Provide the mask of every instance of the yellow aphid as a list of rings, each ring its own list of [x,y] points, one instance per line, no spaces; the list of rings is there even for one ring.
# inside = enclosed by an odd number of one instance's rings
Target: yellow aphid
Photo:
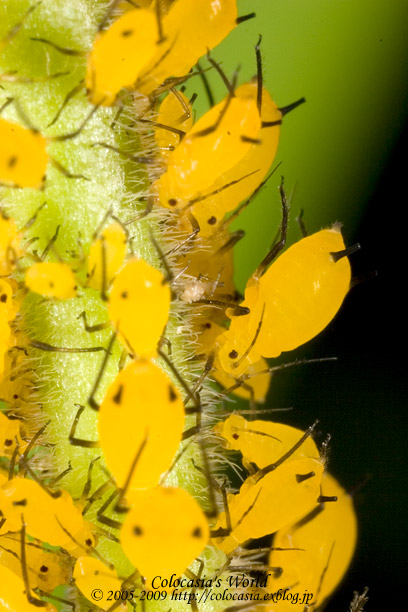
[[[0,184],[13,187],[30,187],[35,189],[39,189],[43,186],[48,162],[48,155],[46,149],[47,145],[47,141],[42,135],[37,132],[19,125],[0,118]]]
[[[244,464],[252,463],[261,469],[274,463],[296,445],[299,440],[304,436],[304,432],[296,428],[284,424],[260,420],[248,421],[242,416],[233,414],[223,422],[219,423],[214,427],[214,431],[224,439],[229,450],[237,450],[242,453]],[[319,459],[320,455],[316,445],[312,437],[307,437],[299,448],[295,450],[287,461],[308,458]]]
[[[228,504],[232,528],[231,533],[224,539],[218,537],[215,541],[215,545],[225,552],[230,553],[239,545],[250,539],[258,538],[274,533],[288,524],[303,516],[315,506],[320,493],[320,486],[324,467],[320,461],[310,458],[285,462],[273,471],[269,472],[256,482],[256,475],[248,477],[241,487],[239,494],[228,496]],[[226,527],[225,513],[221,513],[215,530]]]
[[[20,452],[23,452],[28,443],[21,438],[25,435],[24,427],[19,419],[10,419],[2,412],[0,412],[0,456],[5,457],[11,457],[18,443]]]
[[[93,242],[90,249],[88,261],[88,285],[93,288],[99,290],[103,290],[108,288],[122,265],[126,254],[127,237],[125,232],[119,223],[113,223],[102,232],[101,236],[96,238]]]
[[[38,588],[48,592],[52,591],[58,586],[67,583],[69,579],[68,561],[68,556],[43,549],[40,544],[32,542],[26,542],[25,548],[28,573],[30,585],[33,589]],[[21,538],[19,533],[14,534],[5,535],[0,538],[0,564],[6,566],[19,576],[22,577],[21,554]]]
[[[133,258],[127,262],[114,280],[108,302],[109,317],[116,329],[121,335],[134,355],[140,357],[153,357],[156,353],[158,341],[163,332],[168,320],[171,297],[170,288],[161,272],[151,266],[142,259]]]
[[[237,396],[246,399],[251,399],[259,404],[264,402],[270,386],[271,374],[267,371],[269,366],[266,360],[261,357],[257,361],[245,364],[245,374],[254,376],[230,391]],[[218,361],[217,356],[214,363],[214,370],[212,374],[216,381],[226,389],[233,388],[236,384],[236,378],[225,372],[222,367],[217,367]]]
[[[9,275],[14,269],[16,263],[21,255],[20,243],[21,237],[20,233],[17,229],[14,220],[5,216],[3,212],[1,212],[0,217],[0,275],[3,276]]]
[[[322,503],[299,521],[277,532],[274,539],[269,565],[282,567],[283,571],[279,577],[269,581],[268,588],[275,593],[279,588],[301,593],[306,589],[314,595],[312,603],[313,609],[320,608],[341,581],[353,557],[357,538],[357,523],[352,500],[334,478],[327,473],[323,476],[322,485],[323,496],[337,496],[337,501]],[[267,609],[279,612],[293,609],[291,602],[283,600]],[[284,550],[276,550],[276,548],[296,549],[292,551]]]
[[[140,492],[134,499],[134,505],[127,515],[123,524],[120,535],[121,544],[126,555],[146,580],[146,587],[150,589],[152,579],[157,576],[169,579],[173,573],[179,577],[202,551],[208,542],[209,534],[207,519],[197,502],[185,490],[178,488],[157,487]]]
[[[111,25],[109,29],[98,34],[88,59],[86,78],[86,86],[89,92],[90,101],[94,104],[112,105],[122,88],[133,88],[142,70],[154,55],[158,47],[157,42],[159,37],[157,19],[154,11],[147,9],[137,9],[125,13]]]
[[[74,503],[70,495],[64,490],[59,497],[53,497],[49,494],[35,481],[20,477],[16,477],[2,485],[0,489],[0,517],[5,518],[9,531],[16,531],[21,529],[21,520],[22,508],[24,508],[24,520],[27,526],[27,534],[53,546],[59,546],[66,549],[73,555],[80,555],[94,546],[94,540],[90,526],[83,518],[81,511]]]
[[[255,99],[249,97],[229,97],[212,108],[196,122],[177,148],[169,155],[167,171],[153,186],[153,191],[160,205],[172,209],[182,208],[190,201],[211,191],[213,183],[226,172],[232,168],[246,155],[253,145],[253,141],[258,139],[261,128],[261,122]]]
[[[60,262],[38,262],[30,267],[26,272],[25,281],[25,285],[29,290],[48,298],[65,299],[76,297],[77,293],[77,282],[74,273],[68,264]]]
[[[156,143],[163,157],[167,159],[169,155],[169,151],[176,149],[180,142],[183,134],[176,131],[187,132],[192,128],[194,120],[192,108],[190,102],[182,92],[172,89],[164,99],[159,108],[157,119],[158,123],[171,129],[156,127],[155,134]]]
[[[240,305],[250,309],[250,314],[239,317],[232,316],[231,326],[222,339],[218,356],[222,367],[228,374],[236,375],[242,352],[236,350],[235,344],[237,338],[246,349],[253,345],[247,359],[254,361],[259,354],[265,357],[278,357],[282,352],[291,351],[318,335],[331,321],[339,309],[350,287],[351,273],[350,264],[347,257],[336,258],[335,254],[344,251],[345,247],[339,226],[320,231],[297,242],[284,252],[259,279],[252,277],[247,285],[244,302]]]
[[[82,556],[77,559],[73,573],[73,578],[77,587],[88,601],[94,603],[95,599],[92,594],[96,589],[102,593],[102,599],[98,600],[98,607],[103,610],[107,610],[111,608],[113,599],[110,595],[110,591],[114,593],[121,590],[121,581],[114,570],[109,569],[103,562],[95,558]],[[115,608],[119,611],[127,610],[126,603]]]
[[[138,84],[138,90],[147,95],[153,92],[158,86],[171,77],[180,77],[188,74],[190,70],[202,56],[221,42],[237,24],[237,13],[236,0],[225,0],[213,2],[206,0],[174,0],[167,14],[163,16],[162,22],[163,40],[156,48],[156,52],[152,59],[145,68]]]
[[[0,565],[0,583],[2,586],[0,592],[0,612],[34,612],[39,610],[38,603],[40,601],[32,592],[31,597],[37,601],[37,605],[30,603],[27,598],[26,589],[23,580],[8,568]],[[44,606],[40,608],[48,612],[57,612],[57,609],[53,605],[44,602]]]
[[[139,448],[147,440],[133,470],[129,485],[129,496],[132,500],[133,490],[155,486],[159,481],[161,474],[169,469],[180,444],[184,427],[184,408],[182,398],[166,374],[152,362],[135,360],[118,374],[115,380],[109,388],[99,410],[98,426],[100,445],[103,451],[107,466],[114,476],[118,486],[122,487],[127,479]]]
[[[191,211],[200,226],[200,233],[204,236],[210,236],[216,231],[225,214],[237,207],[239,203],[248,198],[259,186],[265,177],[272,164],[275,157],[279,141],[280,129],[279,123],[282,119],[283,115],[265,88],[262,88],[262,104],[261,117],[262,123],[276,123],[278,124],[262,128],[259,134],[259,141],[252,144],[244,157],[230,169],[223,173],[222,177],[208,192],[221,191],[198,202],[192,206]],[[252,98],[256,103],[258,87],[257,82],[252,82],[243,85],[236,90],[235,94],[237,98]]]

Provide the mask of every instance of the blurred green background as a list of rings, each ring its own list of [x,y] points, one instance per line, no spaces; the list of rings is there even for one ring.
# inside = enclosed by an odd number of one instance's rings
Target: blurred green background
[[[341,220],[347,244],[360,242],[363,250],[352,258],[355,275],[368,275],[376,270],[379,276],[352,289],[337,317],[323,334],[296,352],[296,357],[338,356],[338,363],[306,366],[275,377],[269,399],[270,407],[291,406],[295,409],[275,418],[305,428],[318,416],[323,437],[328,431],[333,435],[329,467],[347,489],[366,483],[354,494],[360,527],[359,547],[348,577],[328,606],[329,612],[347,612],[353,590],[370,586],[370,601],[366,610],[401,608],[399,591],[408,543],[405,512],[408,503],[405,454],[407,425],[403,393],[406,376],[403,371],[405,306],[401,290],[405,283],[399,263],[405,260],[405,229],[401,214],[405,207],[406,124],[408,95],[408,1],[402,0],[239,0],[240,15],[255,11],[258,17],[239,26],[213,54],[229,75],[240,65],[240,83],[255,75],[254,46],[261,32],[266,85],[281,107],[305,95],[308,102],[285,118],[276,162],[284,161],[275,177],[235,224],[248,232],[236,249],[236,278],[240,289],[267,251],[279,225],[280,207],[277,189],[280,173],[284,174],[288,192],[293,191],[290,242],[300,237],[295,219],[301,207],[309,233]],[[189,92],[199,92],[197,107],[201,113],[208,106],[198,78],[189,81]],[[207,74],[218,101],[226,94],[217,75],[211,72]],[[282,357],[281,361],[293,360],[294,353]]]

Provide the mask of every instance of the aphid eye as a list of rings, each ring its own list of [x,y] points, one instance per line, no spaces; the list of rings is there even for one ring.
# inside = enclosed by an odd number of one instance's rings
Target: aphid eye
[[[217,220],[215,216],[211,216],[208,220],[207,223],[210,225],[215,225],[217,221]]]
[[[17,161],[18,158],[15,156],[11,156],[13,157],[10,157],[7,164],[9,168],[13,168],[16,165]]]
[[[126,299],[127,299],[128,295],[128,292],[127,291],[123,291],[121,294],[121,298]]]
[[[136,536],[141,536],[143,533],[142,529],[138,526],[136,524],[133,529],[133,534]]]
[[[132,35],[133,34],[133,30],[125,30],[121,32],[121,35],[124,37],[128,37]]]
[[[207,329],[211,329],[212,326],[210,322],[208,322],[204,324],[204,327]]]
[[[201,538],[202,536],[202,531],[201,527],[197,527],[193,530],[192,535],[192,537],[197,538]]]
[[[9,447],[13,444],[12,440],[8,439],[6,439],[4,443],[5,447]]]
[[[232,438],[236,440],[239,439],[239,434],[235,433],[232,435]]]
[[[43,565],[40,568],[40,572],[45,573],[47,573],[49,569],[47,566]]]
[[[7,300],[7,296],[6,294],[2,294],[0,297],[0,301],[3,303],[5,303]]]
[[[54,288],[54,283],[55,282],[51,281],[49,283],[50,288]]]
[[[238,356],[238,352],[236,350],[232,350],[229,354],[229,357],[232,359],[236,359]]]
[[[171,206],[176,206],[177,204],[177,200],[174,198],[172,198],[168,200],[168,204]]]
[[[93,546],[92,545],[92,541],[89,537],[85,542],[85,544],[89,547]]]
[[[18,394],[14,394],[13,397],[13,399],[18,399],[19,395],[18,397]]]

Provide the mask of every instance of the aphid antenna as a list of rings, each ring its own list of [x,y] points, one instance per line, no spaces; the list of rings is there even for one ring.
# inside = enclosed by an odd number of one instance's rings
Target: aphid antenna
[[[270,179],[283,162],[279,162],[267,177],[260,184],[249,197],[249,198],[238,207],[219,227],[215,235],[217,235],[223,232],[243,211],[247,206],[251,203],[258,193]]]
[[[158,349],[158,355],[166,364],[170,369],[179,383],[186,392],[189,400],[193,402],[194,409],[196,413],[200,413],[202,408],[200,399],[198,395],[192,392],[192,391],[188,384],[184,379],[170,358],[160,349]]]
[[[220,63],[213,59],[209,50],[208,49],[207,55],[207,59],[208,61],[211,65],[217,72],[221,78],[229,93],[232,97],[235,97],[235,90],[234,92],[235,85],[233,86],[222,69]]]
[[[195,198],[189,201],[181,210],[183,211],[189,208],[197,203],[205,200],[223,191],[236,184],[260,171],[259,170],[255,170],[243,176],[238,179],[232,181],[213,191],[209,193]]]
[[[282,176],[279,188],[282,210],[282,219],[280,231],[280,239],[273,247],[259,265],[252,276],[253,280],[259,280],[266,271],[271,263],[285,246],[286,242],[289,217],[289,206],[284,187],[284,179]]]
[[[51,239],[49,241],[40,257],[40,261],[44,261],[49,252],[54,245],[58,237],[59,232],[61,227],[59,224],[56,228],[55,232]]]
[[[150,227],[149,232],[150,238],[157,253],[159,258],[163,265],[166,271],[166,275],[161,283],[165,284],[171,284],[174,277],[174,275],[171,269],[164,253],[157,241]]]
[[[283,455],[275,462],[259,470],[256,475],[256,482],[258,482],[265,476],[274,470],[285,462],[297,449],[301,447],[304,442],[310,437],[312,436],[319,422],[317,418],[314,423],[310,426],[299,440]],[[314,475],[313,471],[310,475]]]
[[[68,140],[72,139],[79,135],[91,119],[98,109],[103,102],[97,103],[99,104],[94,105],[90,112],[86,116],[81,123],[77,129],[70,133],[65,134],[57,136],[50,137],[49,140],[53,142],[64,142]]]
[[[104,513],[116,497],[120,494],[120,490],[116,489],[111,495],[97,511],[97,520],[103,524],[115,529],[121,529],[122,523],[106,516]]]
[[[51,487],[53,487],[70,472],[72,471],[72,465],[70,459],[68,462],[68,467],[59,474],[54,478],[49,483]]]
[[[95,501],[98,501],[113,485],[116,489],[115,481],[113,477],[109,475],[107,480],[95,490],[93,494],[87,499],[87,503],[84,506],[82,510],[83,517],[89,510]]]
[[[38,440],[42,435],[46,429],[50,422],[50,420],[49,420],[34,434],[29,443],[25,449],[22,456],[23,460],[27,459],[29,453],[32,449]],[[19,465],[19,472],[23,477],[24,475],[24,471],[22,468],[21,462]]]
[[[136,155],[134,155],[123,150],[108,143],[101,142],[97,142],[89,145],[91,147],[96,147],[98,146],[112,151],[117,153],[127,160],[139,164],[152,164],[158,161],[152,157]],[[130,222],[126,222],[124,225],[128,224]]]
[[[217,130],[223,119],[231,103],[232,99],[235,95],[234,91],[237,83],[239,67],[233,75],[231,86],[231,90],[228,95],[224,105],[215,123],[211,126],[193,134],[194,138],[199,137],[203,137],[208,135]]]
[[[40,596],[50,600],[50,601],[54,601],[58,603],[61,603],[72,608],[72,612],[75,612],[76,607],[75,603],[64,598],[59,597],[43,590],[37,587],[36,591]]]
[[[102,362],[101,367],[96,378],[89,397],[88,399],[88,403],[93,410],[99,410],[99,406],[95,399],[95,395],[98,389],[102,379],[107,363],[112,351],[113,345],[116,339],[117,333],[118,332],[114,331],[110,339],[107,349],[103,349],[107,352],[106,353]]]
[[[301,208],[298,215],[295,219],[299,227],[301,234],[302,238],[308,237],[308,233],[303,219],[304,215],[304,210]]]
[[[61,115],[64,110],[70,101],[72,99],[79,93],[84,89],[84,79],[82,79],[75,87],[71,89],[65,97],[59,109],[51,121],[47,126],[48,129],[57,122]]]
[[[205,73],[206,72],[202,67],[199,62],[197,62],[196,66],[199,75],[203,84],[205,92],[207,96],[207,97],[210,109],[214,106],[215,102],[213,94],[211,90],[209,82]]]

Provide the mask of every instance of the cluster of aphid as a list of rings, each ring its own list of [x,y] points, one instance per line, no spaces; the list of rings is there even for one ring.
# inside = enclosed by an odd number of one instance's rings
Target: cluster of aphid
[[[85,176],[72,174],[46,152],[50,142],[73,140],[101,106],[118,107],[113,127],[118,129],[129,91],[137,92],[138,123],[155,136],[156,158],[138,156],[104,144],[130,161],[151,163],[156,174],[146,197],[145,209],[126,221],[109,207],[94,235],[88,256],[62,262],[57,246],[59,227],[40,256],[29,241],[22,248],[23,233],[5,213],[0,219],[0,377],[0,396],[6,403],[7,413],[0,413],[0,583],[0,609],[16,612],[42,607],[56,609],[48,601],[58,584],[75,584],[94,610],[91,592],[99,588],[105,594],[97,609],[125,609],[136,602],[108,601],[108,593],[150,588],[153,578],[187,575],[193,582],[207,571],[205,546],[218,548],[219,566],[211,565],[212,576],[239,571],[244,563],[247,572],[273,570],[265,591],[313,592],[309,609],[319,609],[344,575],[355,547],[356,525],[351,499],[325,470],[326,446],[320,452],[312,438],[314,425],[304,432],[288,426],[233,415],[214,426],[208,422],[214,411],[207,398],[211,377],[225,389],[218,394],[225,397],[233,393],[250,399],[252,418],[256,413],[256,402],[264,402],[273,370],[264,359],[292,350],[317,335],[335,316],[351,284],[348,255],[338,226],[305,237],[274,260],[285,246],[289,206],[282,183],[280,189],[283,217],[279,239],[248,281],[243,302],[235,290],[232,277],[232,249],[243,233],[229,233],[229,226],[262,187],[275,156],[282,118],[304,100],[279,109],[263,85],[259,43],[256,48],[257,78],[237,88],[236,75],[230,81],[210,56],[210,64],[221,76],[227,88],[227,97],[194,123],[193,102],[177,87],[189,77],[192,67],[246,17],[238,17],[236,0],[163,0],[113,3],[87,55],[86,84],[91,110],[76,131],[47,139],[34,129],[0,117],[0,183],[10,188],[42,190],[50,161],[69,179],[84,180]],[[68,440],[89,458],[92,449],[101,448],[101,455],[91,460],[80,500],[59,488],[68,470],[50,479],[35,463],[47,444],[47,422],[35,428],[20,405],[23,392],[33,381],[15,376],[33,351],[64,352],[105,352],[85,405],[76,406]],[[106,320],[90,325],[86,310],[79,315],[86,331],[92,334],[108,327],[112,331],[107,347],[60,348],[34,338],[25,339],[17,312],[26,293],[34,293],[51,302],[77,300],[77,295],[94,291],[106,306]],[[191,361],[198,374],[184,375],[172,360],[172,343],[165,333],[172,311],[179,307],[191,322],[194,356]],[[165,254],[157,238],[150,236],[164,273],[134,253],[128,227],[151,217],[154,226],[164,228],[173,245]],[[215,443],[241,452],[248,475],[237,494],[228,488],[226,479],[215,473],[211,456]],[[190,467],[208,487],[206,512],[184,488],[169,485],[171,476],[192,442],[200,451]],[[106,561],[100,544],[109,540],[120,545],[134,572],[118,578],[113,557]],[[98,441],[83,438],[76,432],[87,413],[97,412]],[[244,551],[245,542],[275,533],[268,562],[263,550]],[[19,35],[38,3],[0,41],[0,52]],[[114,379],[105,392],[103,382],[119,345],[122,353]],[[273,611],[291,609],[289,600],[251,606],[246,608]],[[35,41],[71,57],[85,54],[39,38]],[[96,488],[92,477],[96,460],[108,474]],[[64,100],[58,114],[85,88],[82,81]],[[58,601],[73,606],[78,594],[71,591]],[[21,115],[18,100],[7,98],[0,111],[15,105]],[[98,505],[94,524],[83,518]],[[39,209],[24,227],[28,229],[43,212]],[[2,80],[20,81],[15,73]]]

